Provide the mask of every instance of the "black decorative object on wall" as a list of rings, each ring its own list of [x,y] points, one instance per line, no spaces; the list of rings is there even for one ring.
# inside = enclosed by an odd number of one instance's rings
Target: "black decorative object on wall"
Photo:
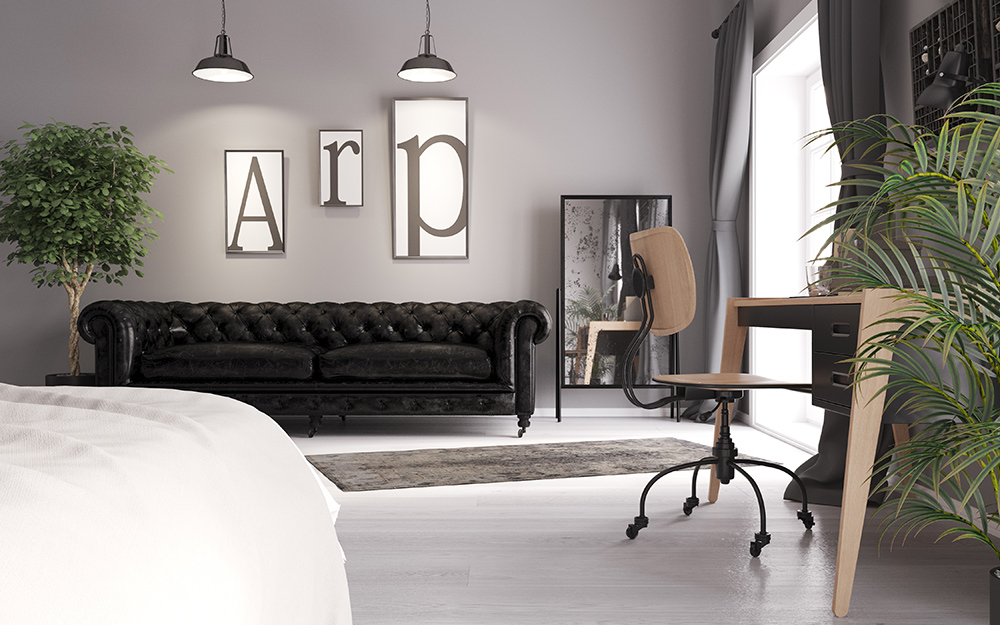
[[[321,205],[327,207],[358,207],[363,205],[363,134],[361,130],[320,130],[320,189],[319,200]]]
[[[252,151],[248,150],[226,150],[225,157],[226,253],[284,253],[284,161],[283,150]]]
[[[417,98],[394,100],[392,120],[393,240],[393,259],[468,259],[468,234],[469,218],[468,195],[469,170],[468,147],[468,98]]]
[[[969,65],[967,75],[973,83],[996,81],[1000,73],[997,61],[1000,57],[1000,33],[995,26],[1000,20],[1000,0],[955,0],[920,23],[910,31],[910,49],[915,123],[927,127],[936,132],[942,127],[941,109],[917,104],[918,97],[932,84],[946,55],[961,46],[969,56]]]

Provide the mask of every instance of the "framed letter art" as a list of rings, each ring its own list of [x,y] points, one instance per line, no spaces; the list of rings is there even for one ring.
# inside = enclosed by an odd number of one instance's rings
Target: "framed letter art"
[[[363,205],[363,139],[361,130],[320,130],[320,204],[325,207],[359,207]]]
[[[468,98],[418,98],[394,100],[392,117],[393,169],[393,259],[468,259]]]
[[[225,156],[226,206],[226,253],[284,253],[284,201],[283,150],[252,151],[244,150],[226,150]]]

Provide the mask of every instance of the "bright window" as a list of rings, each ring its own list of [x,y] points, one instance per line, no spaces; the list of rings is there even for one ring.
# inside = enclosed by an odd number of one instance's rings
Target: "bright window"
[[[813,132],[830,126],[820,68],[816,5],[812,4],[755,59],[750,212],[750,295],[756,297],[785,297],[806,296],[806,263],[816,257],[830,230],[802,236],[823,217],[818,210],[835,198],[839,190],[828,185],[840,179],[839,160],[835,150],[828,150],[829,142],[807,142],[807,137]],[[810,395],[778,390],[753,392],[748,403],[752,425],[808,450],[816,449],[823,411],[812,406]],[[750,333],[750,372],[787,381],[809,381],[811,376],[810,332],[781,329],[753,328]]]

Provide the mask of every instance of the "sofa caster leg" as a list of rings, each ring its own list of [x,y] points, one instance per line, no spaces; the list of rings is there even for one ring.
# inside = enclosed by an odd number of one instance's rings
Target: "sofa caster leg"
[[[518,438],[522,438],[530,424],[530,415],[518,415],[518,423],[519,429],[517,434]]]
[[[322,415],[309,415],[309,424],[308,437],[311,438],[317,433],[321,424],[322,419]]]

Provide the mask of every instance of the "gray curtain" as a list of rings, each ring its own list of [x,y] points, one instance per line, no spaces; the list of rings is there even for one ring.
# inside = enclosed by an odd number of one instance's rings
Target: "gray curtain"
[[[750,138],[753,41],[753,0],[740,0],[714,35],[718,35],[715,59],[715,78],[709,174],[712,228],[709,243],[708,269],[704,287],[706,295],[705,309],[706,326],[705,331],[706,371],[718,372],[720,367],[727,299],[743,295],[739,245],[736,228],[736,220],[746,187]],[[685,410],[682,416],[691,417],[714,409],[714,401],[696,403]]]
[[[602,223],[603,233],[601,263],[599,269],[602,294],[607,293],[610,288],[616,285],[617,281],[611,279],[610,275],[614,266],[620,266],[620,223],[621,201],[611,200],[605,200],[602,215]],[[608,298],[617,297],[616,293],[610,293]],[[614,300],[609,298],[609,302]]]
[[[821,69],[831,123],[835,124],[885,113],[885,100],[880,58],[880,12],[881,0],[818,0],[817,8],[820,43]],[[858,162],[866,146],[856,146],[846,154],[840,153],[843,162],[842,179],[856,178],[864,175],[852,169],[850,164]],[[858,193],[854,185],[841,188],[840,198],[855,197]],[[873,153],[865,158],[873,161],[879,154]]]
[[[621,235],[620,242],[622,253],[622,295],[619,303],[620,309],[624,312],[627,297],[635,296],[632,284],[632,254],[629,236],[635,232],[670,225],[669,215],[664,201],[650,200],[638,200],[623,208],[620,214]],[[651,334],[642,345],[639,352],[636,379],[647,384],[651,383],[651,376],[669,372],[676,373],[671,362],[671,345],[674,337],[655,336]]]
[[[666,201],[646,199],[605,200],[602,218],[604,233],[601,272],[601,284],[604,291],[617,284],[617,301],[619,316],[625,314],[627,299],[634,296],[632,285],[632,255],[629,236],[638,231],[670,225]],[[662,337],[650,335],[640,348],[636,381],[648,385],[653,374],[676,373],[671,367],[670,337]],[[618,280],[612,280],[610,275],[613,271],[619,275]]]
[[[822,77],[825,89],[830,119],[833,124],[867,117],[886,112],[880,60],[880,0],[818,0],[817,5]],[[839,506],[841,502],[849,420],[844,416],[826,411],[818,445],[818,452],[795,470],[807,487],[810,502]],[[843,180],[870,175],[853,170],[851,164],[858,161],[866,146],[857,146],[845,154],[841,152]],[[885,428],[880,439],[878,455],[885,453],[891,444],[889,429]],[[841,187],[840,198],[857,197],[859,190],[854,185]],[[786,487],[785,499],[798,499],[798,488],[793,481]],[[879,155],[873,151],[865,160],[873,160]],[[870,501],[878,504],[882,495],[876,495]]]
[[[710,154],[710,204],[712,227],[709,244],[708,271],[706,284],[706,347],[708,371],[717,372],[720,365],[727,298],[743,295],[739,247],[736,229],[736,219],[745,190],[749,152],[753,41],[753,0],[740,0],[718,31],[715,62],[715,87]]]

